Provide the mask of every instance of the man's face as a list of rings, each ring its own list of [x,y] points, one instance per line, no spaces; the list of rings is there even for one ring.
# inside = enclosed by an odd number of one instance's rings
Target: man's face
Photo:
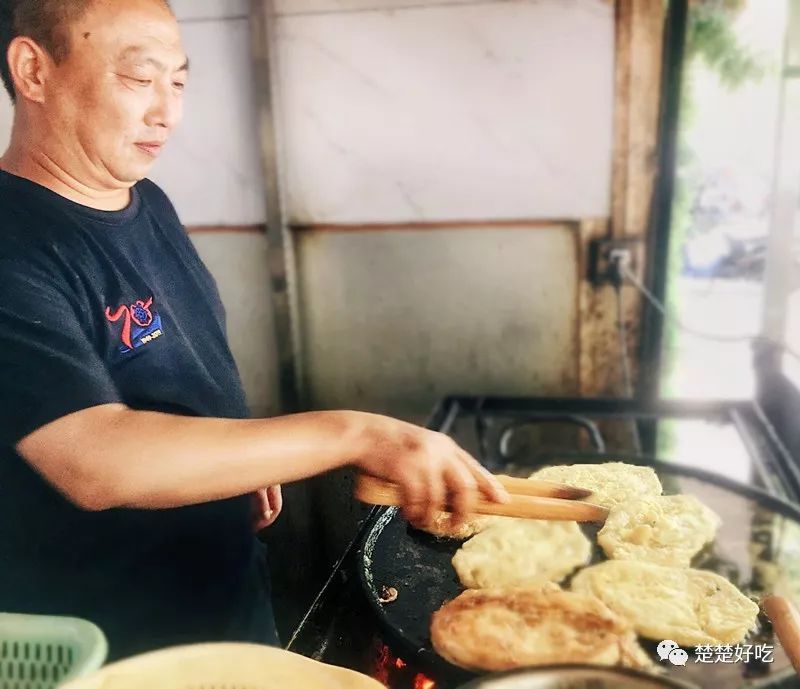
[[[187,59],[182,47],[177,21],[160,0],[127,0],[120,2],[97,0],[82,17],[72,25],[69,57],[54,68],[54,77],[47,86],[46,113],[61,148],[91,178],[91,184],[107,188],[128,187],[146,176],[161,149],[182,116],[182,94],[187,76]]]

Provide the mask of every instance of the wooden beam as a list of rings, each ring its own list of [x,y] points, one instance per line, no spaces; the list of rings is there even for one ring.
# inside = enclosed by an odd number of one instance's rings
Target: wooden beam
[[[615,292],[611,286],[596,287],[588,281],[588,248],[591,241],[604,238],[640,237],[643,241],[647,234],[655,184],[663,34],[665,16],[663,3],[656,0],[617,0],[615,18],[615,98],[611,220],[586,220],[581,223],[579,249],[582,265],[582,280],[579,291],[578,311],[580,340],[578,361],[580,394],[587,396],[624,396],[629,393],[624,388]],[[640,337],[642,301],[635,287],[623,286],[623,320],[626,326],[630,369],[634,383],[639,372],[635,358]]]
[[[655,184],[663,36],[665,15],[663,2],[651,0],[617,0],[616,7],[615,127],[612,195],[612,235],[616,237],[633,236],[645,236],[647,229]]]
[[[614,86],[615,90],[614,127],[614,142],[612,176],[612,200],[611,229],[620,233],[625,226],[627,204],[628,166],[630,129],[631,80],[632,24],[634,0],[617,0],[615,18],[615,73]]]

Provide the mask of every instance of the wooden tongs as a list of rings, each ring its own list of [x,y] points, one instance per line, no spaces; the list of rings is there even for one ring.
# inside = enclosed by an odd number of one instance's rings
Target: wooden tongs
[[[774,594],[762,599],[762,608],[772,623],[774,631],[797,674],[800,675],[800,613],[797,608],[788,598],[781,595]]]
[[[602,522],[608,517],[608,510],[601,506],[579,501],[591,495],[591,491],[553,482],[535,479],[524,479],[498,475],[497,479],[504,486],[511,496],[510,502],[504,504],[496,503],[483,499],[478,500],[475,511],[479,514],[534,519],[585,522]],[[359,500],[368,504],[394,506],[402,505],[402,491],[398,485],[366,474],[359,474],[356,481],[355,496]]]

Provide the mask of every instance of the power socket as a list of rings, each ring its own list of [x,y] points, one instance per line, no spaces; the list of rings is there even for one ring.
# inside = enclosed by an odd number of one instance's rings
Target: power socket
[[[629,270],[641,280],[641,267],[644,261],[644,240],[639,238],[622,238],[620,239],[596,239],[591,241],[589,247],[588,276],[593,285],[598,286],[609,284],[613,284],[615,276],[614,261],[618,259],[623,261]]]

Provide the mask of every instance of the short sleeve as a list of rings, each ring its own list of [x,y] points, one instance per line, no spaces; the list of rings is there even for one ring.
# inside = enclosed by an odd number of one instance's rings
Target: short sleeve
[[[68,414],[98,405],[120,401],[120,396],[105,364],[91,340],[91,330],[74,298],[70,298],[51,272],[33,263],[6,258],[0,260],[0,444],[13,445],[36,429]]]

